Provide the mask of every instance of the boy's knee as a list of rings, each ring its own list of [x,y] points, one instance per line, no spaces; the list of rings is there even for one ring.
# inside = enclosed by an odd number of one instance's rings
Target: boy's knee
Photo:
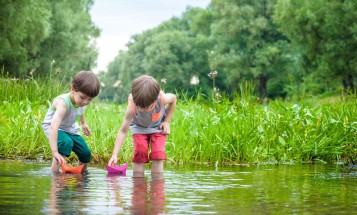
[[[149,162],[148,153],[146,150],[135,150],[134,155],[132,159],[133,162],[140,163],[147,163]]]
[[[150,160],[166,160],[166,153],[163,151],[154,151],[156,152],[151,152],[150,155]]]
[[[85,149],[84,149],[79,153],[77,154],[79,161],[83,163],[89,163],[91,160],[91,152],[89,148]]]

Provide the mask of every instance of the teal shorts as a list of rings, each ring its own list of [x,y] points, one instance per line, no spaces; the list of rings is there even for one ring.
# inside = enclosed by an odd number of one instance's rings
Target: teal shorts
[[[61,130],[58,130],[58,143],[57,141],[58,149],[59,153],[64,156],[70,156],[71,152],[73,151],[77,155],[80,162],[85,163],[89,163],[91,159],[91,152],[88,146],[85,141],[81,135],[76,135],[65,132]]]

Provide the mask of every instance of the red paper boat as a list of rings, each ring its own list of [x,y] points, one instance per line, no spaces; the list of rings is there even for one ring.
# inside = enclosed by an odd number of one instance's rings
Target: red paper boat
[[[62,169],[62,173],[81,173],[82,170],[84,166],[84,164],[83,164],[81,165],[80,165],[76,167],[71,166],[61,165]]]
[[[126,175],[126,171],[128,164],[126,163],[121,166],[121,167],[116,165],[114,166],[110,166],[106,165],[106,168],[108,172],[108,174],[115,174]]]

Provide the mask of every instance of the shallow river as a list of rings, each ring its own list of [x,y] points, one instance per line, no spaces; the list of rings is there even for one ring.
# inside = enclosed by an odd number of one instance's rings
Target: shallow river
[[[75,174],[60,174],[54,177],[50,172],[49,164],[1,160],[0,165],[0,214],[357,214],[357,168],[338,165],[311,164],[307,165],[261,165],[228,167],[190,166],[181,167],[173,166],[165,166],[165,171],[162,178],[151,177],[150,171],[145,171],[145,178],[133,178],[130,164],[126,176],[116,176],[108,175],[104,167],[99,166],[95,167],[91,166],[87,175]]]

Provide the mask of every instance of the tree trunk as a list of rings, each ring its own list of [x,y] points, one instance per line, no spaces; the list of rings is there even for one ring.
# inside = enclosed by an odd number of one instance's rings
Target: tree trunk
[[[348,88],[347,83],[345,79],[345,78],[342,79],[343,91],[346,96],[347,90]]]
[[[353,75],[350,74],[346,77],[348,78],[343,78],[342,82],[344,89],[344,93],[347,94],[352,93],[354,92],[354,88]]]
[[[265,75],[260,75],[259,78],[260,83],[259,86],[259,90],[261,98],[261,101],[264,103],[267,99],[267,85],[268,77]]]
[[[353,78],[352,74],[349,74],[347,80],[347,82],[350,88],[351,92],[354,92],[354,87]]]

